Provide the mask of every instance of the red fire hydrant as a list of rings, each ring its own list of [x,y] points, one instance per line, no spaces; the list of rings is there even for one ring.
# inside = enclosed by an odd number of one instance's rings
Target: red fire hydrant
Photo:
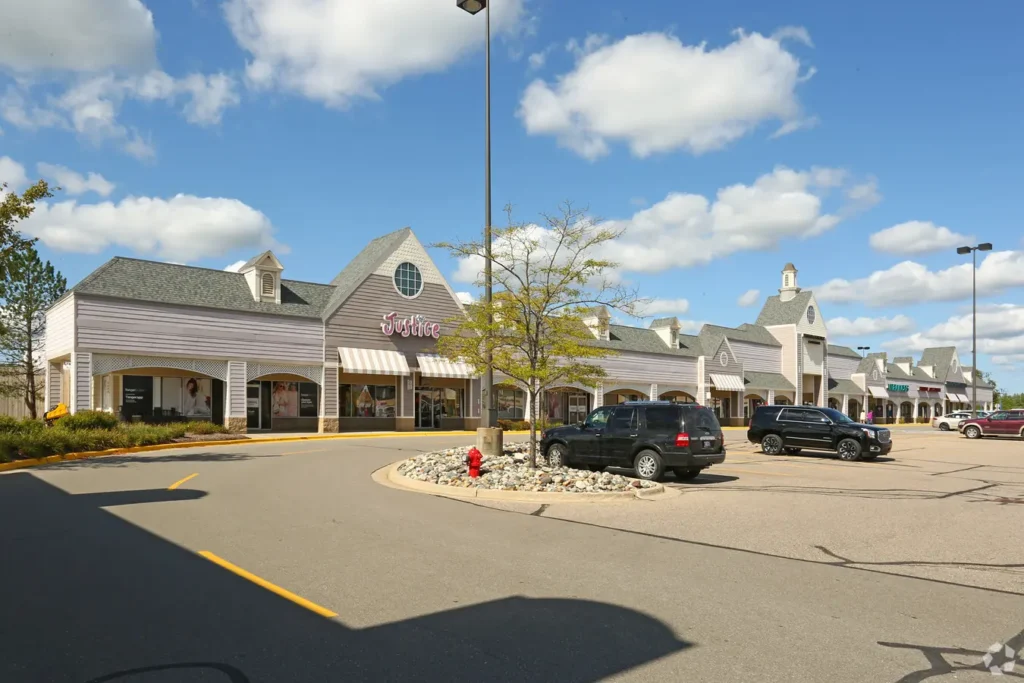
[[[468,473],[471,478],[475,478],[479,477],[482,460],[482,454],[476,447],[472,447],[469,451],[467,456],[468,468]]]

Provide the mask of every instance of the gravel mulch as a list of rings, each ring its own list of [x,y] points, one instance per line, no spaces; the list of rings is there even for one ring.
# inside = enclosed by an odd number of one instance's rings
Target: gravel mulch
[[[636,489],[656,487],[657,483],[605,472],[596,472],[565,467],[549,468],[538,455],[538,468],[529,468],[528,443],[507,444],[503,455],[483,459],[480,477],[473,479],[468,476],[468,468],[465,459],[470,447],[455,448],[422,454],[400,464],[398,470],[399,474],[414,480],[457,487],[513,491],[578,493],[593,493],[624,492]]]

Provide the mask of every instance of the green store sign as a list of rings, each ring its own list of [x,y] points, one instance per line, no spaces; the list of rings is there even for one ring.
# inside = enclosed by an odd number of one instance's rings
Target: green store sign
[[[893,384],[888,384],[888,391],[899,393],[905,393],[909,391],[909,385]]]

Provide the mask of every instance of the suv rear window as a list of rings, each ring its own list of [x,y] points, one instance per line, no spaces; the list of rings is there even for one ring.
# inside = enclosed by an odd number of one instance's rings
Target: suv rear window
[[[681,419],[679,408],[672,406],[648,406],[645,410],[647,429],[663,431],[678,431],[680,427]]]
[[[721,430],[721,426],[714,412],[705,407],[694,407],[684,412],[685,421],[688,428],[698,428],[710,431],[717,431]]]

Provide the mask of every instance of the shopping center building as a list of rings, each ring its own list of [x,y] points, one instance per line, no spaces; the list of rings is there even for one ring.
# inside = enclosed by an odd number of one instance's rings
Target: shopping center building
[[[412,231],[407,228],[373,240],[327,285],[283,278],[284,265],[269,251],[249,260],[237,273],[126,258],[113,258],[75,286],[47,312],[46,395],[48,408],[62,401],[74,412],[91,409],[115,412],[130,420],[208,419],[239,431],[396,431],[477,428],[480,412],[480,383],[468,366],[441,358],[435,343],[464,312],[462,304]],[[741,424],[761,404],[808,404],[834,407],[859,420],[870,409],[877,420],[924,419],[968,406],[973,369],[961,366],[955,347],[926,349],[919,359],[872,354],[864,358],[848,347],[832,344],[813,293],[799,288],[796,268],[785,265],[778,295],[768,298],[755,322],[732,328],[707,324],[695,335],[683,334],[677,318],[655,319],[647,328],[614,324],[607,309],[593,309],[584,320],[598,346],[611,352],[599,361],[606,375],[596,388],[572,384],[544,393],[540,413],[547,422],[577,422],[596,406],[643,398],[695,402],[711,407],[725,424]],[[523,420],[531,413],[527,394],[498,376],[495,391],[499,420]],[[991,406],[993,387],[978,379],[978,407]]]

